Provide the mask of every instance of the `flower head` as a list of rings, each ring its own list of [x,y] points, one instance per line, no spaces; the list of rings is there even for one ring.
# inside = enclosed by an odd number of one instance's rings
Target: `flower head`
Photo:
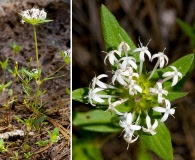
[[[163,122],[167,119],[169,115],[174,115],[175,109],[171,107],[170,101],[164,98],[168,95],[168,91],[163,88],[163,82],[172,78],[173,78],[172,86],[176,84],[178,80],[178,77],[182,78],[182,74],[173,66],[170,67],[175,71],[171,72],[167,72],[162,75],[166,79],[157,79],[156,75],[154,79],[152,76],[155,71],[158,67],[161,69],[168,63],[168,58],[163,52],[159,52],[152,56],[148,49],[147,45],[144,47],[140,41],[140,47],[132,51],[130,47],[124,42],[120,42],[122,43],[118,46],[118,50],[113,50],[108,53],[107,54],[104,61],[108,58],[112,67],[112,71],[113,75],[111,81],[112,85],[99,81],[105,77],[109,77],[105,73],[93,78],[91,88],[88,94],[88,100],[93,106],[96,101],[98,105],[108,105],[108,109],[105,111],[114,111],[116,115],[120,116],[119,124],[123,129],[124,134],[123,136],[124,140],[128,143],[128,148],[130,143],[134,142],[138,139],[140,132],[148,132],[152,136],[156,134],[156,129],[158,126],[158,120],[151,116],[152,110],[158,112],[163,113],[160,121]],[[145,53],[149,58],[149,60],[153,59],[158,58],[157,62],[154,68],[149,77],[146,69],[142,74],[143,63],[145,60]],[[140,61],[137,61],[136,57],[132,54],[127,54],[130,53],[139,52]],[[94,88],[97,86],[99,88]],[[115,98],[114,100],[111,98]],[[161,72],[157,73],[160,74]]]
[[[38,25],[38,24],[51,21],[52,20],[46,20],[47,12],[46,13],[44,9],[41,10],[36,8],[31,8],[33,9],[26,10],[21,12],[20,14],[22,17],[22,21],[20,22],[25,23],[23,22],[28,23],[34,25]]]

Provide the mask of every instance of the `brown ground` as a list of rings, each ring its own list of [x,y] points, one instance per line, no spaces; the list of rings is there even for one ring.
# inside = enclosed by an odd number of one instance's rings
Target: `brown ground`
[[[18,13],[24,10],[29,9],[33,7],[44,8],[48,14],[47,18],[54,20],[52,22],[38,26],[37,33],[39,48],[39,56],[42,72],[42,77],[45,77],[54,72],[64,64],[63,60],[60,55],[60,50],[66,50],[70,48],[70,0],[46,0],[42,1],[36,0],[16,0],[12,1],[0,1],[0,60],[3,61],[7,58],[9,58],[9,66],[13,68],[14,62],[14,57],[10,45],[11,43],[15,42],[23,48],[15,58],[19,65],[19,67],[27,66],[31,57],[33,60],[29,68],[35,68],[36,63],[35,60],[35,53],[33,37],[33,28],[29,24],[20,24],[21,18]],[[70,102],[70,96],[66,93],[65,89],[70,87],[70,68],[68,64],[54,76],[65,75],[64,77],[48,81],[44,84],[43,84],[41,89],[47,91],[42,97],[45,104],[41,111],[52,119],[47,118],[47,124],[41,126],[41,131],[36,131],[34,136],[30,136],[29,143],[31,147],[31,153],[38,153],[30,159],[34,160],[36,159],[55,160],[66,160],[70,159]],[[27,110],[23,104],[23,95],[20,83],[16,82],[14,89],[14,92],[18,100],[15,105],[15,108],[11,110],[11,115],[16,115],[21,118],[28,118],[32,113],[28,110]],[[4,141],[8,144],[14,141],[14,144],[9,147],[9,153],[0,154],[0,159],[8,160],[13,155],[14,151],[19,151],[19,159],[24,159],[22,152],[22,147],[24,143],[24,137],[15,137]],[[11,116],[10,126],[7,126],[5,112],[5,108],[0,108],[0,133],[3,133],[17,129],[24,129],[24,125],[23,125],[17,121]],[[55,128],[61,126],[60,141],[44,148],[39,147],[34,143],[40,140],[48,139],[48,135],[47,131],[51,131]],[[8,81],[12,78],[10,73],[6,73],[6,80]],[[0,74],[2,76],[2,71],[1,69]]]
[[[103,63],[105,54],[100,52],[105,50],[101,31],[99,10],[102,3],[107,6],[116,17],[122,26],[132,38],[137,45],[138,43],[139,36],[144,45],[148,43],[149,39],[152,39],[148,48],[154,53],[161,51],[166,47],[166,53],[170,59],[170,63],[183,56],[193,52],[193,47],[190,43],[190,39],[184,34],[176,22],[176,18],[182,19],[192,26],[195,19],[195,11],[194,13],[195,4],[195,0],[187,1],[170,1],[168,0],[162,1],[145,0],[147,1],[137,0],[128,1],[126,0],[106,0],[92,1],[78,0],[73,2],[73,79],[73,89],[88,86],[92,78],[96,75],[102,74],[109,70]],[[184,91],[188,91],[189,93],[186,97],[176,101],[171,105],[176,108],[175,118],[170,117],[166,123],[171,133],[172,141],[174,152],[174,160],[195,160],[195,80],[194,82],[195,74],[194,70],[189,76],[189,78],[183,88]],[[135,160],[136,148],[137,144],[132,144],[128,152],[126,149],[127,145],[121,137],[116,136],[116,137],[109,140],[101,149],[105,160],[127,160]],[[89,109],[91,105],[86,109],[83,105],[77,103],[73,103],[73,111],[76,109],[83,108],[81,110]],[[73,134],[78,137],[81,136],[78,129],[73,131]],[[155,160],[160,158],[154,157]],[[151,65],[147,67],[151,69]]]

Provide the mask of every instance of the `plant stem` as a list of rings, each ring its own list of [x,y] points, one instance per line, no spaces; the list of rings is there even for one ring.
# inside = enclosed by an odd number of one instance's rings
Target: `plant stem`
[[[38,46],[36,32],[36,27],[37,26],[33,25],[34,35],[35,46],[36,54],[36,60],[38,71],[39,73],[40,71],[39,59],[38,54]],[[39,79],[40,81],[40,77],[39,75]]]
[[[39,77],[38,75],[38,80],[35,81],[41,82],[40,81],[40,73],[39,75],[40,71],[39,57],[38,54],[39,56],[38,51],[38,47],[37,38],[36,31],[36,27],[37,26],[33,25],[34,35],[35,46],[36,56],[36,60],[38,72]],[[38,101],[40,86],[40,84],[35,83],[37,84],[36,88],[36,92],[35,105],[36,109],[38,107],[37,104],[38,106]]]

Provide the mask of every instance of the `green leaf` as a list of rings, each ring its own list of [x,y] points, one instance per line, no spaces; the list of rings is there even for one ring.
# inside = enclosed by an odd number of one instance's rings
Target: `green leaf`
[[[76,101],[78,101],[84,103],[88,103],[88,99],[84,97],[88,95],[89,89],[90,88],[85,87],[87,88],[80,88],[73,91],[72,92],[72,99]]]
[[[121,130],[122,129],[118,127],[118,118],[114,115],[116,114],[111,114],[110,112],[106,112],[101,110],[91,110],[93,111],[86,112],[80,113],[82,112],[75,112],[73,115],[73,125],[81,127],[86,130],[94,131],[99,132],[116,132]]]
[[[180,19],[178,19],[176,20],[179,25],[182,29],[189,37],[193,37],[194,39],[195,35],[193,31],[193,27],[192,27],[185,22]]]
[[[180,73],[181,71],[183,78],[186,75],[192,64],[194,60],[194,54],[189,54],[181,58],[174,62],[165,68],[161,70],[157,70],[152,77],[154,79],[160,79],[164,78],[162,76],[162,74],[168,71],[172,71],[172,70],[169,66],[175,66],[179,71]],[[164,86],[166,89],[171,87],[172,81],[173,80],[169,80],[169,81],[164,82]],[[180,78],[179,79],[180,81]]]
[[[183,97],[187,95],[189,93],[185,92],[169,92],[167,96],[165,98],[169,100],[170,101],[172,101]]]
[[[97,140],[95,136],[93,139],[88,139],[89,137],[90,136],[82,138],[81,137],[77,138],[77,137],[73,135],[72,138],[73,148],[72,152],[72,156],[74,160],[103,160],[103,159],[99,145],[97,142]]]
[[[129,45],[131,49],[135,49],[136,47],[133,42],[129,37],[128,35],[124,30],[119,24],[116,19],[110,11],[103,5],[101,7],[101,18],[102,30],[105,43],[106,49],[107,51],[115,49],[117,49],[119,44],[123,41],[127,43]]]
[[[141,143],[144,143],[147,148],[155,153],[164,160],[173,160],[173,153],[171,139],[170,134],[165,124],[160,122],[156,130],[157,133],[156,134],[152,136],[148,134],[144,133],[141,135],[140,136]]]

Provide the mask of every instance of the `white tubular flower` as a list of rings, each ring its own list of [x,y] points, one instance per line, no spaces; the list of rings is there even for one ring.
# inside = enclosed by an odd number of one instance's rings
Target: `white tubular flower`
[[[133,79],[133,77],[139,78],[139,74],[138,73],[134,73],[133,70],[133,68],[131,67],[129,67],[125,69],[127,70],[122,73],[121,74],[125,76],[129,76],[128,77],[127,81],[131,83],[131,82]]]
[[[112,76],[112,81],[113,85],[116,79],[121,85],[122,85],[126,86],[127,84],[125,81],[125,77],[122,75],[123,71],[122,69],[117,69],[114,73],[113,78]]]
[[[91,105],[95,106],[95,104],[93,104],[93,99],[95,102],[102,103],[106,100],[102,99],[103,98],[109,98],[112,96],[108,95],[97,94],[97,92],[99,92],[105,90],[101,88],[96,88],[94,89],[90,89],[88,94],[89,95],[85,97],[88,98]]]
[[[156,133],[156,131],[155,130],[158,125],[158,122],[155,118],[155,121],[153,125],[151,123],[151,119],[147,114],[146,119],[147,128],[142,127],[142,128],[144,132],[148,132],[152,134],[153,135],[157,134]]]
[[[114,62],[118,63],[118,59],[116,58],[115,53],[119,55],[121,58],[121,52],[120,52],[116,50],[113,50],[109,52],[108,53],[106,52],[103,53],[107,53],[107,54],[104,60],[105,65],[106,64],[106,60],[108,57],[110,64],[114,65]]]
[[[128,54],[129,49],[130,51],[130,46],[126,43],[125,42],[121,42],[118,47],[118,50],[121,54],[123,50],[124,51],[127,58]]]
[[[111,96],[108,100],[109,106],[107,110],[105,111],[114,111],[116,114],[121,116],[125,114],[120,112],[118,110],[116,109],[115,108],[115,107],[123,103],[129,99],[123,99],[116,101],[112,103],[111,100]]]
[[[130,143],[131,143],[135,142],[138,138],[140,136],[137,136],[137,137],[133,139],[134,133],[134,131],[142,129],[141,128],[141,126],[137,125],[138,121],[139,121],[139,117],[138,117],[136,122],[135,125],[132,125],[133,117],[134,119],[134,114],[129,113],[125,113],[123,117],[122,116],[123,120],[120,120],[119,125],[124,128],[125,133],[124,136],[125,141],[129,144],[128,145],[127,150],[128,148]]]
[[[176,85],[178,81],[178,77],[182,78],[182,74],[179,72],[175,66],[170,66],[170,68],[171,68],[175,71],[169,72],[171,71],[166,72],[161,76],[166,77],[163,81],[164,82],[170,79],[173,79],[172,84],[171,86],[175,86]]]
[[[140,44],[139,48],[134,49],[133,53],[136,52],[140,52],[140,68],[139,73],[141,76],[143,65],[143,63],[145,60],[144,54],[145,55],[146,53],[149,58],[150,61],[151,59],[151,54],[148,49],[147,45],[149,44],[150,40],[146,46],[143,46],[140,40]]]
[[[130,66],[134,68],[136,71],[137,67],[135,58],[131,57],[124,57],[119,60],[122,61],[123,61],[121,65],[121,69],[125,70],[125,68]]]
[[[107,84],[104,83],[100,81],[101,78],[108,77],[108,75],[104,74],[102,74],[98,76],[93,78],[92,81],[92,87],[94,90],[95,86],[96,85],[104,89],[108,88],[107,87]]]
[[[133,122],[134,114],[130,113],[129,112],[125,118],[127,118],[122,121],[122,120],[119,121],[119,125],[123,128],[124,128],[126,135],[128,135],[133,129],[133,131],[138,130],[142,129],[140,128],[142,127],[136,124],[134,125],[131,123]]]
[[[140,86],[136,84],[134,80],[132,80],[128,86],[129,90],[129,94],[132,95],[138,94],[137,93],[137,91],[141,93],[142,93],[142,88]]]
[[[149,91],[153,94],[157,94],[158,96],[158,103],[162,103],[162,99],[163,99],[162,95],[165,94],[167,96],[168,95],[168,91],[167,91],[163,89],[162,88],[162,83],[158,82],[156,82],[157,86],[157,88],[149,88]]]
[[[123,137],[126,142],[128,143],[127,149],[128,151],[129,145],[130,143],[134,143],[139,137],[139,135],[133,139],[133,131],[131,135],[132,136],[127,136],[125,133]]]
[[[166,108],[157,106],[158,107],[153,107],[153,110],[157,112],[164,113],[164,114],[160,121],[162,122],[166,121],[169,115],[172,115],[174,118],[173,114],[175,113],[175,109],[173,108],[171,108],[171,104],[169,100],[165,99],[165,102]]]
[[[150,75],[149,79],[150,79],[156,70],[158,66],[161,68],[163,68],[165,65],[165,60],[166,62],[166,66],[168,64],[168,60],[169,60],[167,56],[162,52],[158,52],[158,53],[153,55],[151,60],[153,61],[154,58],[158,58],[157,62],[151,74]]]

